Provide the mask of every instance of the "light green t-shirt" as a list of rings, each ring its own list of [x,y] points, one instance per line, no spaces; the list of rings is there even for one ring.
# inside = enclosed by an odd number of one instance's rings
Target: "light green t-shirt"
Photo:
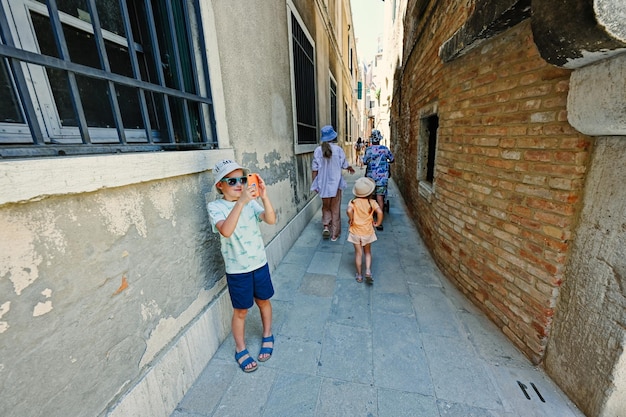
[[[233,274],[250,272],[259,268],[267,263],[267,259],[264,244],[258,223],[262,221],[260,215],[265,210],[256,200],[252,200],[243,208],[235,229],[230,237],[226,238],[220,234],[221,250],[225,264],[226,272]],[[226,219],[236,202],[219,199],[208,203],[207,207],[213,232],[219,232],[215,225],[220,221]]]

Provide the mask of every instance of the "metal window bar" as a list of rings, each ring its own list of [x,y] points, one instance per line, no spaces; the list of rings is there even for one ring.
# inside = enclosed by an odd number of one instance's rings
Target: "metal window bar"
[[[28,92],[26,79],[19,60],[14,58],[7,59],[9,65],[9,69],[13,74],[17,92],[25,115],[26,120],[30,130],[35,145],[42,145],[44,140],[41,128],[37,119],[37,116],[33,102]],[[8,25],[7,17],[4,13],[0,13],[0,37],[2,41],[0,44],[0,58],[2,55],[2,48],[10,48],[15,49],[15,45],[9,30]]]
[[[97,51],[101,62],[102,69],[108,72],[111,72],[110,64],[108,58],[96,5],[95,0],[87,0],[88,9],[90,14],[91,23],[93,28]],[[115,86],[111,81],[107,81],[107,86],[109,97],[109,101],[113,111],[114,120],[116,127],[119,142],[123,144],[127,143],[120,109],[117,97]]]
[[[91,143],[90,135],[80,96],[75,74],[72,72],[67,72],[70,94],[74,111],[78,119],[78,127],[81,134],[82,141],[86,144]],[[70,57],[62,27],[56,2],[56,0],[47,0],[47,6],[53,33],[60,57],[63,61],[72,62]]]
[[[128,77],[119,74],[106,72],[106,71],[44,55],[0,44],[0,56],[4,56],[11,59],[42,66],[74,73],[97,79],[114,82],[114,83],[136,88],[140,88],[148,91],[181,98],[192,101],[204,103],[208,104],[212,104],[212,100],[207,97],[199,96],[157,84],[154,84]]]
[[[198,102],[198,106],[200,110],[201,121],[204,121],[208,115],[210,131],[206,131],[206,127],[205,123],[200,123],[202,134],[205,141],[213,143],[217,146],[216,137],[217,139],[216,123],[213,112],[209,111],[206,115],[205,106]],[[200,36],[197,37],[201,51],[207,51],[207,46],[205,40],[203,22],[201,18],[197,18],[201,15],[200,10],[200,0],[194,0],[193,6],[196,18],[196,22]],[[207,60],[202,60],[202,68],[205,75],[205,85],[206,93],[212,99],[210,79],[206,76],[209,72],[208,64]],[[196,62],[192,60],[196,74],[193,79],[198,82]],[[188,27],[189,32],[191,28],[191,23]],[[200,92],[199,85],[196,91]],[[189,39],[193,39],[191,35]]]
[[[187,44],[189,56],[194,56],[194,46],[192,41],[193,37],[191,30],[191,17],[189,12],[189,8],[186,4],[183,8],[184,19],[186,23],[185,26],[187,39],[190,41]],[[194,59],[191,59],[191,65],[192,79],[194,87],[194,92],[200,92],[199,77],[197,65]],[[204,119],[204,111],[203,106],[197,104],[198,111],[199,123],[202,137],[206,137],[206,130],[202,122]],[[192,6],[195,11],[195,2]],[[194,142],[193,137],[190,137],[191,141]]]
[[[0,14],[0,31],[4,44],[0,44],[0,57],[7,57],[34,144],[39,145],[46,145],[47,150],[40,152],[11,145],[0,145],[0,158],[7,156],[24,156],[66,154],[65,149],[74,154],[85,154],[114,151],[119,152],[179,148],[174,142],[174,133],[168,97],[179,99],[187,103],[192,103],[199,108],[201,132],[200,143],[193,145],[217,148],[214,113],[208,110],[211,128],[210,139],[204,122],[206,105],[210,110],[213,104],[211,97],[205,97],[166,87],[160,62],[156,63],[159,85],[142,81],[137,58],[137,52],[133,38],[129,12],[125,1],[120,1],[134,78],[108,72],[108,67],[103,63],[105,71],[71,62],[55,0],[47,0],[49,17],[61,58],[57,58],[19,49],[15,47],[5,14]],[[76,82],[76,74],[105,81],[112,86],[118,84],[135,88],[139,93],[141,110],[148,142],[153,143],[145,92],[159,93],[163,100],[167,131],[171,143],[159,143],[157,148],[144,145],[130,145],[121,140],[122,147],[106,144],[95,145],[91,142]],[[79,129],[82,141],[88,148],[80,149],[74,144],[57,145],[45,142],[32,99],[28,92],[26,79],[20,63],[27,63],[64,71],[70,81],[71,96],[79,119]],[[150,0],[145,0],[146,18],[153,50],[159,51],[153,12]],[[98,41],[102,60],[106,62],[106,50],[99,23],[95,23],[94,32],[101,37]],[[93,22],[98,21],[94,0],[88,0]],[[183,3],[185,26],[189,32],[189,12],[187,3]],[[197,82],[197,68],[192,57],[194,79],[196,91],[200,91]],[[199,4],[197,0],[193,4],[195,15],[198,16]],[[123,125],[118,109],[116,117],[119,126]],[[208,75],[208,67],[205,61],[202,68]],[[206,78],[207,90],[210,96],[209,78]],[[200,36],[201,46],[205,47],[204,36]],[[190,124],[188,117],[185,124],[189,132]],[[193,55],[193,48],[189,52]]]
[[[170,31],[170,36],[173,50],[174,60],[174,72],[179,89],[185,92],[185,84],[183,78],[181,67],[182,66],[179,48],[177,31],[175,30],[177,26],[171,1],[165,1],[167,13],[167,19],[169,27],[174,29]],[[183,113],[185,132],[185,142],[190,143],[192,138],[190,118],[187,102],[183,100],[181,104]],[[189,25],[189,21],[185,21],[185,26]],[[186,9],[186,4],[182,6]]]
[[[292,31],[294,63],[295,83],[296,107],[298,131],[298,136],[297,140],[299,144],[313,144],[317,143],[316,131],[317,127],[315,95],[315,83],[313,47],[309,41],[294,15],[292,13]]]
[[[330,97],[331,125],[337,130],[337,86],[334,80],[330,77]]]
[[[141,80],[141,73],[137,56],[137,52],[131,26],[129,13],[126,1],[119,1],[126,37],[128,44],[128,50],[130,58],[133,75],[137,80]],[[149,143],[153,143],[152,130],[145,93],[144,89],[137,89],[140,99],[140,108],[147,140]]]
[[[154,56],[154,64],[157,71],[158,83],[162,86],[166,86],[162,65],[160,61],[160,49],[156,30],[154,14],[150,0],[144,0],[144,4],[147,16],[149,33],[153,51],[155,51]],[[175,143],[175,136],[172,118],[171,117],[171,110],[168,98],[166,95],[161,95],[165,112],[165,120],[168,138],[170,143]]]

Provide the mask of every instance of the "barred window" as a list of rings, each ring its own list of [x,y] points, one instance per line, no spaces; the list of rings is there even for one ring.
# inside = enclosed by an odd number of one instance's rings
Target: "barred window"
[[[337,111],[338,113],[337,104],[337,85],[331,73],[330,80],[330,117],[331,125],[336,129],[338,129],[337,118]]]
[[[439,124],[439,118],[436,113],[424,117],[420,119],[420,128],[418,141],[419,151],[418,174],[418,179],[432,186],[434,182],[437,141],[437,136]]]
[[[0,103],[0,158],[167,150],[210,149],[217,147],[217,142],[199,4],[199,0],[13,0],[0,3],[0,92],[3,98]]]
[[[297,137],[296,141],[297,145],[316,145],[318,140],[317,129],[317,115],[315,73],[315,58],[314,54],[315,50],[313,44],[312,39],[293,11],[292,10],[290,22],[292,53],[292,73],[294,85],[295,106],[297,133]]]

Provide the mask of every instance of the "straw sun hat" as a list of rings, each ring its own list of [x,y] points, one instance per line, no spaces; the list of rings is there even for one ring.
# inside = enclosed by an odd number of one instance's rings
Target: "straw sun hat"
[[[352,193],[357,197],[366,197],[372,194],[375,188],[375,184],[374,180],[368,177],[362,177],[357,179],[353,188]]]

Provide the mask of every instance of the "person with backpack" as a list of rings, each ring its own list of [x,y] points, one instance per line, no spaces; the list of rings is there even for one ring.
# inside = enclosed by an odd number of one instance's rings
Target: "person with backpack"
[[[387,186],[390,173],[390,164],[395,161],[393,153],[385,145],[381,145],[382,136],[379,130],[373,130],[370,138],[372,145],[366,148],[363,162],[366,166],[366,176],[374,180],[376,185],[375,192],[377,202],[380,207],[384,207],[384,201],[387,194]],[[382,221],[377,227],[377,230],[383,230]]]
[[[365,144],[362,139],[360,136],[354,146],[355,150],[355,157],[356,165],[359,167],[363,167],[362,157],[365,146]]]

